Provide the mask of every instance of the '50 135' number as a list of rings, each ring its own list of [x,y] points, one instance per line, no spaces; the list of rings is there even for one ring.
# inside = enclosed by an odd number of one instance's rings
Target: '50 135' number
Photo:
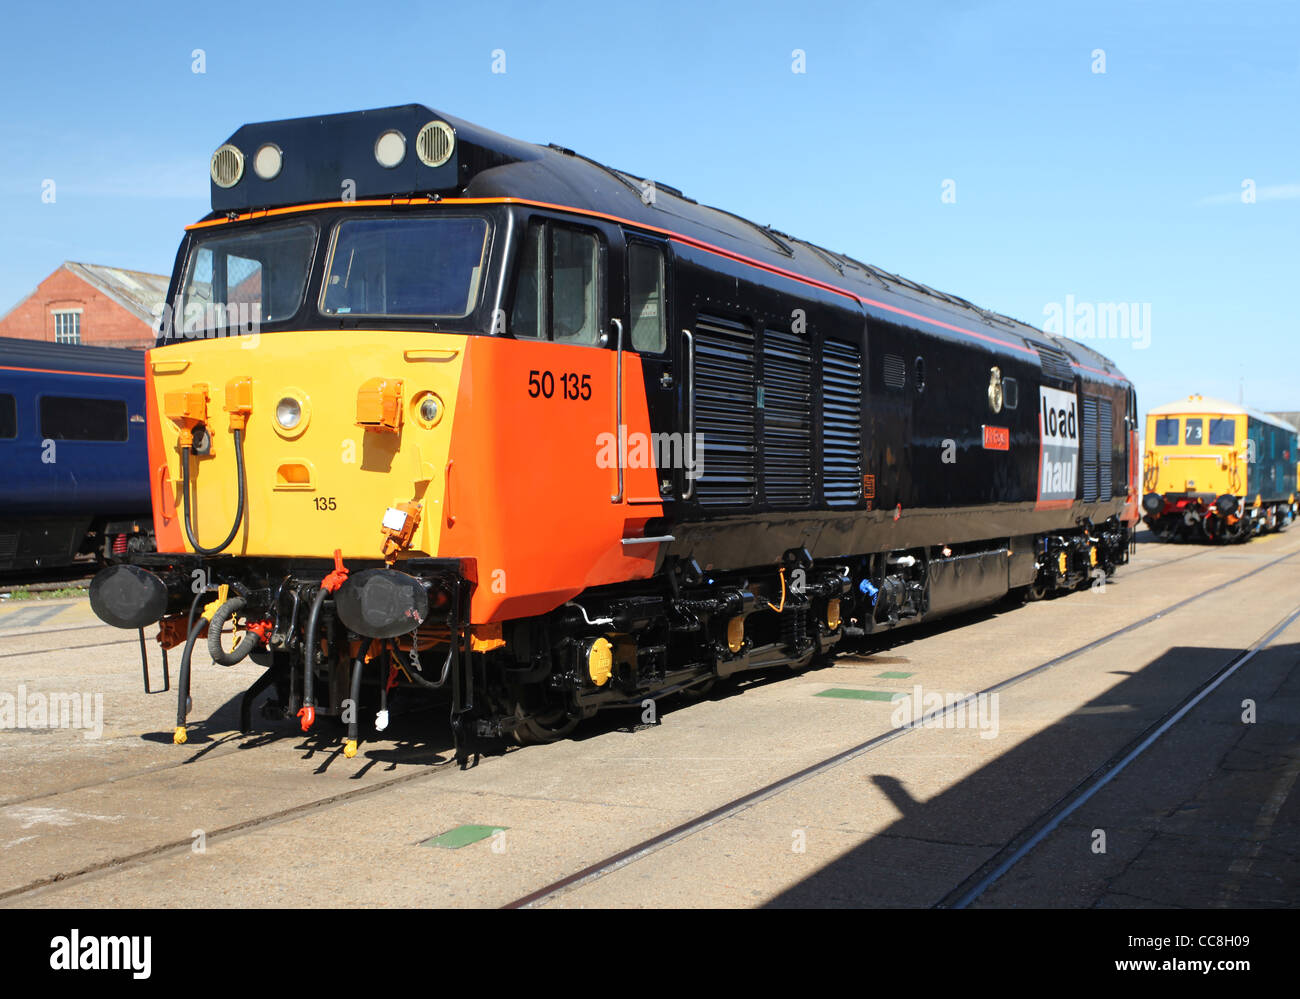
[[[568,400],[589,400],[591,396],[590,374],[562,373],[558,376],[562,398]],[[535,369],[530,371],[528,394],[531,398],[551,398],[555,395],[556,385],[556,377],[551,371],[539,371]]]

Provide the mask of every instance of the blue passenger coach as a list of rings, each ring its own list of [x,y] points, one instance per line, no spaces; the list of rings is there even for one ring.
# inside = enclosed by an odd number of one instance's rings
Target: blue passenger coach
[[[144,356],[142,352],[0,338],[0,572],[37,569],[70,564],[82,553],[105,559],[113,554],[152,549],[152,530],[146,447]]]

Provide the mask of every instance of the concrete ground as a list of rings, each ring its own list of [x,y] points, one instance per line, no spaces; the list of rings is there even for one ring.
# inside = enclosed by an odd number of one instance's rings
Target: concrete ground
[[[494,906],[507,904],[813,764],[897,730],[913,700],[979,692],[1100,639],[1111,638],[997,692],[956,727],[917,726],[641,855],[616,869],[548,894],[537,904],[555,906],[929,906],[946,900],[1015,837],[1217,670],[1300,607],[1300,530],[1224,549],[1146,544],[1106,587],[1018,608],[1001,607],[909,635],[815,671],[781,671],[721,688],[707,701],[666,701],[653,727],[628,714],[597,718],[566,742],[488,755],[467,772],[452,768],[444,709],[431,704],[398,718],[384,735],[366,734],[357,759],[342,757],[342,732],[325,720],[307,737],[290,724],[255,718],[255,734],[238,735],[238,696],[260,672],[252,663],[223,669],[197,654],[189,744],[173,746],[174,694],[143,694],[136,636],[96,624],[83,600],[0,604],[0,696],[78,694],[82,727],[52,727],[37,715],[0,727],[0,904],[13,907]],[[1296,904],[1300,753],[1300,623],[1288,629],[973,902],[981,906],[1283,906]],[[1115,633],[1181,601],[1191,601],[1120,635]]]

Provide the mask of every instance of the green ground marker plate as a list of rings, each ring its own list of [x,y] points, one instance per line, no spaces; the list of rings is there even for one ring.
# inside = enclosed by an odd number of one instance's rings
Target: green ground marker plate
[[[503,831],[506,827],[487,825],[462,825],[424,841],[420,845],[424,846],[451,849],[458,849],[487,838],[499,831]]]
[[[877,678],[898,679],[904,679],[909,678],[915,675],[913,672],[907,672],[888,671],[877,674]]]
[[[829,688],[813,696],[847,699],[877,701],[890,701],[907,696],[900,692],[865,690],[841,688]]]

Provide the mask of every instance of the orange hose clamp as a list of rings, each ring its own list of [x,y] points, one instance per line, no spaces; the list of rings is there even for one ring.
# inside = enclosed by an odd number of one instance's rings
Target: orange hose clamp
[[[230,417],[230,432],[242,431],[246,428],[247,420],[252,410],[252,379],[248,377],[236,377],[226,383],[224,408]]]
[[[193,428],[207,422],[208,387],[206,383],[195,383],[190,389],[164,393],[164,409],[167,417],[180,427],[180,447],[193,446]]]
[[[402,379],[371,378],[358,389],[356,423],[365,429],[383,432],[398,432],[402,424]]]

